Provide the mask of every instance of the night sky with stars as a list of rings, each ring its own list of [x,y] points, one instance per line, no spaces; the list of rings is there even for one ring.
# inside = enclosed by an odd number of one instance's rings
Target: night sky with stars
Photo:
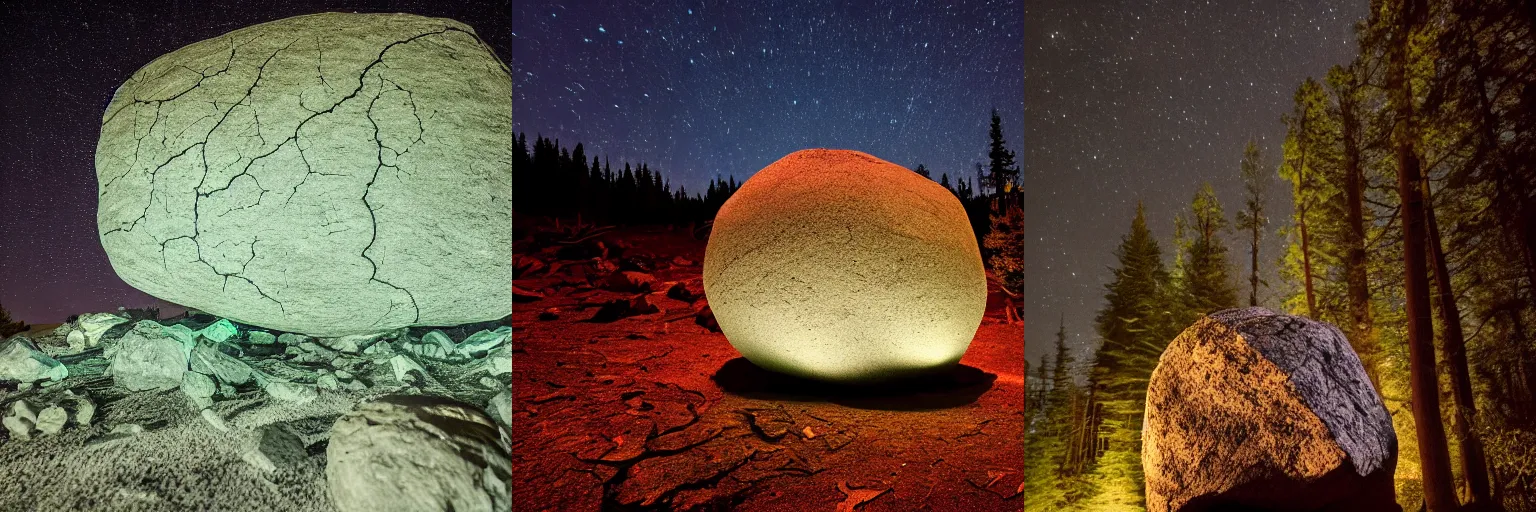
[[[164,315],[177,309],[128,286],[114,273],[100,244],[96,222],[97,183],[93,160],[103,112],[116,88],[136,70],[166,52],[249,25],[317,12],[401,12],[456,19],[470,25],[505,61],[511,54],[511,1],[310,1],[278,2],[238,0],[198,5],[187,1],[149,2],[75,2],[44,0],[6,1],[0,11],[0,162],[0,302],[18,319],[31,323],[57,323],[74,314],[159,304]]]
[[[702,192],[711,177],[733,175],[740,181],[790,152],[817,147],[859,150],[909,168],[923,163],[937,180],[941,172],[975,177],[974,163],[985,161],[990,109],[998,108],[1010,147],[1019,150],[1023,131],[1024,0],[803,2],[799,1],[696,1],[520,2],[513,17],[514,131],[559,139],[567,148],[583,142],[587,155],[608,156],[617,168],[621,162],[645,163],[691,193]]]
[[[1239,164],[1247,139],[1257,139],[1273,177],[1269,187],[1267,243],[1260,250],[1262,276],[1274,286],[1280,285],[1274,271],[1285,242],[1275,233],[1291,216],[1289,185],[1278,177],[1279,152],[1286,133],[1280,115],[1290,112],[1295,89],[1306,76],[1323,77],[1331,65],[1347,63],[1357,51],[1351,26],[1368,15],[1366,0],[1086,2],[1077,0],[1025,0],[1026,101],[1025,192],[1028,241],[1026,245],[1026,355],[1033,364],[1052,347],[1062,317],[1080,366],[1098,341],[1093,322],[1117,261],[1113,253],[1134,217],[1137,200],[1145,203],[1149,223],[1171,267],[1175,215],[1185,211],[1202,181],[1212,183],[1230,221],[1243,202]],[[1233,231],[1226,238],[1237,274],[1247,276],[1247,243]],[[1277,308],[1277,293],[1260,289],[1261,304]],[[1240,296],[1246,304],[1248,286],[1243,280]]]

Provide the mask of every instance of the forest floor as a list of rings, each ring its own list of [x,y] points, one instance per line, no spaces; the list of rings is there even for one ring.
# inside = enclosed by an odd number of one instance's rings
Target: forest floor
[[[516,510],[744,510],[985,511],[1022,509],[1024,417],[1023,325],[1006,323],[997,291],[991,292],[987,314],[960,365],[946,375],[877,389],[848,389],[771,374],[744,360],[712,323],[699,281],[705,243],[683,229],[652,228],[594,233],[568,229],[560,236],[529,237],[514,244],[516,301],[513,310],[513,490]]]

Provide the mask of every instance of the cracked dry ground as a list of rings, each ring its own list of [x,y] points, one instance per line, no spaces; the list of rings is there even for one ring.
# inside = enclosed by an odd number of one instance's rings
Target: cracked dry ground
[[[561,261],[519,277],[514,285],[529,291],[513,308],[513,487],[515,510],[747,510],[802,511],[1021,510],[1023,479],[1023,328],[1005,323],[995,292],[976,337],[957,371],[919,383],[877,391],[840,389],[768,374],[743,360],[722,335],[699,326],[693,313],[699,306],[667,296],[674,282],[697,283],[705,242],[657,229],[605,237],[606,246],[626,255],[616,261],[655,261],[656,293],[620,293],[603,288],[604,259]],[[638,297],[660,310],[607,322],[593,322],[602,304]]]

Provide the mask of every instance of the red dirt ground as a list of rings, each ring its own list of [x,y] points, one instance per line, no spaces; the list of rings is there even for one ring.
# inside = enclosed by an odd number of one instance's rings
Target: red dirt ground
[[[1024,365],[1022,324],[1007,325],[995,297],[969,350],[956,370],[918,382],[867,389],[840,388],[767,373],[742,359],[721,334],[700,326],[697,313],[704,301],[686,302],[666,293],[677,282],[697,291],[705,243],[683,230],[657,229],[612,232],[572,244],[521,239],[515,246],[520,271],[513,285],[522,290],[513,310],[513,416],[514,510],[538,511],[639,510],[885,511],[946,510],[984,511],[1022,510]],[[660,282],[624,293],[627,283],[610,279],[617,269],[646,270]],[[643,313],[652,304],[658,311],[602,322],[633,299]]]

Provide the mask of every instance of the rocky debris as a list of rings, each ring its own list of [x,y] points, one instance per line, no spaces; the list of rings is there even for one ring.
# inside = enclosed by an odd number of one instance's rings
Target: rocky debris
[[[408,384],[414,382],[419,383],[426,378],[427,372],[423,367],[414,360],[403,354],[399,354],[389,359],[389,365],[396,381],[402,384]],[[418,375],[412,375],[413,372]]]
[[[437,397],[417,396],[389,396],[361,404],[336,420],[327,445],[326,476],[336,508],[341,512],[372,512],[383,510],[443,511],[458,510],[504,510],[511,507],[510,492],[511,465],[507,433],[476,407]]]
[[[883,380],[955,364],[969,347],[985,312],[987,283],[979,249],[961,202],[943,187],[900,166],[857,151],[814,149],[793,152],[756,173],[722,206],[714,221],[704,260],[703,281],[712,311],[728,341],[746,358],[764,369],[817,380],[860,382]]]
[[[251,331],[247,333],[247,339],[250,344],[259,345],[269,345],[277,343],[277,337],[270,333],[262,331]]]
[[[544,298],[544,294],[534,291],[527,290],[519,287],[513,284],[512,288],[513,298],[514,302],[530,302],[542,299]]]
[[[24,440],[29,439],[38,419],[30,404],[24,400],[17,400],[11,404],[10,411],[0,421],[13,439],[19,439]]]
[[[503,388],[497,395],[490,399],[486,406],[486,410],[488,414],[504,426],[511,427],[512,405],[512,397],[509,389]]]
[[[599,310],[587,321],[602,323],[611,322],[630,317],[657,313],[661,310],[645,295],[639,295],[628,299],[617,299],[601,303]]]
[[[84,427],[90,426],[95,415],[95,404],[88,396],[77,395],[70,390],[66,390],[63,402],[71,407],[74,413],[74,420],[77,426]]]
[[[1169,344],[1149,382],[1142,456],[1149,512],[1257,507],[1275,511],[1368,510],[1398,510],[1393,488],[1397,443],[1389,413],[1371,385],[1361,363],[1340,331],[1328,324],[1255,307],[1219,311],[1197,321]]]
[[[605,282],[605,288],[610,290],[627,293],[647,293],[655,291],[660,284],[656,277],[648,273],[637,271],[619,271],[609,275]]]
[[[329,338],[320,338],[316,341],[321,345],[331,350],[351,354],[359,354],[363,348],[385,337],[385,334],[377,333],[370,334],[360,334]]]
[[[252,370],[249,365],[236,358],[223,353],[207,343],[198,343],[191,353],[190,366],[192,371],[216,377],[219,381],[229,385],[242,385],[251,380]]]
[[[493,330],[483,330],[473,333],[455,346],[456,353],[465,357],[480,357],[498,347],[505,345],[510,339],[512,331],[511,326],[503,326]]]
[[[68,414],[66,410],[56,405],[45,408],[37,414],[35,428],[43,433],[53,435],[59,433],[65,426],[68,420]]]
[[[293,333],[284,333],[279,335],[276,339],[278,343],[287,346],[295,346],[309,340],[309,337],[301,334]]]
[[[132,391],[138,391],[176,388],[180,385],[183,373],[188,367],[188,353],[183,350],[183,342],[165,336],[165,332],[157,322],[145,320],[138,323],[111,347],[108,357],[111,361],[110,372],[117,384]]]
[[[273,399],[286,402],[307,403],[318,397],[318,392],[315,386],[311,385],[278,379],[266,378],[260,380],[263,390]]]
[[[667,296],[676,300],[692,303],[705,297],[705,293],[701,279],[692,279],[684,281],[680,281],[672,285],[667,291]]]
[[[97,346],[106,332],[114,326],[131,321],[121,316],[109,313],[90,313],[79,316],[72,325],[69,335],[71,348],[75,348],[77,339],[82,349]]]
[[[845,495],[844,501],[837,503],[836,512],[853,512],[860,505],[870,501],[890,490],[889,487],[884,487],[872,489],[852,488],[848,486],[847,482],[839,481],[837,487],[840,492]]]
[[[417,325],[456,325],[506,316],[511,276],[511,145],[494,142],[511,138],[511,81],[508,69],[467,25],[452,20],[411,15],[329,12],[262,23],[181,47],[146,64],[118,88],[102,119],[98,155],[100,240],[113,266],[124,281],[156,297],[252,325],[319,336],[335,336]]]
[[[538,320],[543,321],[552,321],[559,319],[560,308],[550,307],[538,314]]]
[[[183,373],[183,379],[181,385],[181,390],[190,398],[194,400],[210,400],[217,390],[214,381],[207,375],[194,371],[188,371]]]
[[[689,267],[695,265],[694,261],[684,257],[680,256],[676,256],[670,261],[674,266],[681,267]]]
[[[721,332],[720,326],[711,308],[706,304],[703,308],[698,310],[695,314],[695,324],[700,326],[711,332]]]
[[[32,383],[40,381],[61,381],[69,375],[69,370],[65,365],[38,350],[28,337],[17,335],[0,342],[0,381],[11,381],[25,383]]]

